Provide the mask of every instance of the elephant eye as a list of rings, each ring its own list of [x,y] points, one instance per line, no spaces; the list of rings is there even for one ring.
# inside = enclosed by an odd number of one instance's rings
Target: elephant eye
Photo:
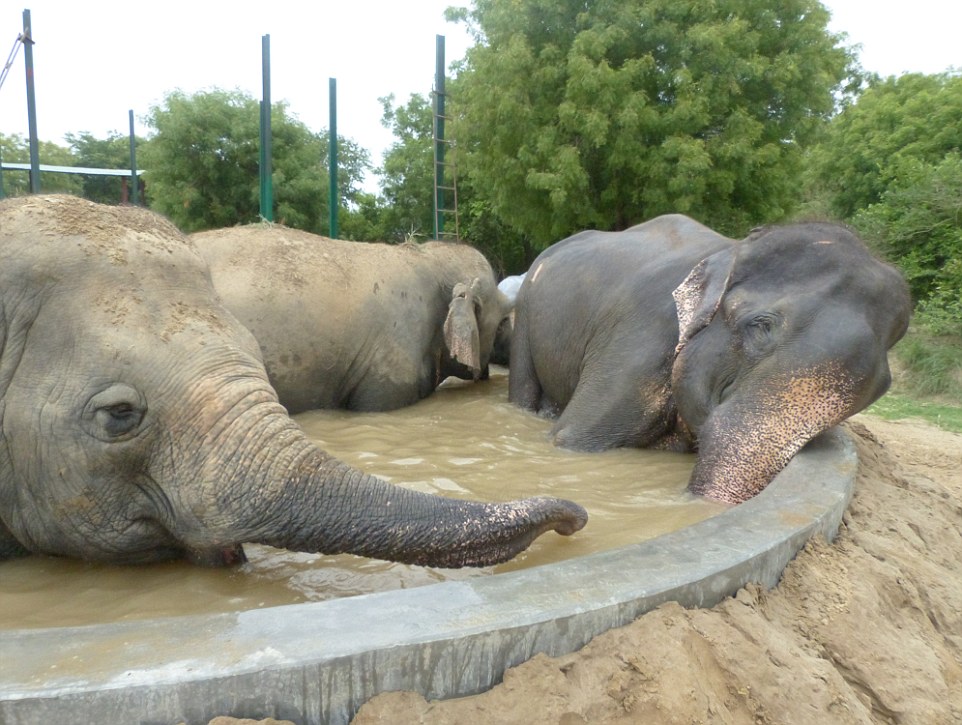
[[[776,315],[769,313],[764,313],[753,316],[744,323],[744,339],[747,346],[757,352],[765,352],[774,341],[774,333],[780,320]]]
[[[84,425],[93,437],[107,442],[121,440],[132,436],[139,430],[147,410],[146,403],[140,393],[131,387],[123,384],[116,384],[94,395],[88,402],[83,415]]]
[[[774,325],[774,319],[768,315],[760,315],[751,319],[748,324],[749,329],[758,333],[770,333]]]
[[[105,432],[111,437],[115,438],[127,434],[138,426],[143,417],[143,412],[135,409],[132,405],[125,403],[98,409],[96,413],[97,421]]]

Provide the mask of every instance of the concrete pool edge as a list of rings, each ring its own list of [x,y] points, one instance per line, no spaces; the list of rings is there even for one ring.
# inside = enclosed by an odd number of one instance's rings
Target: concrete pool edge
[[[501,680],[504,670],[542,652],[554,656],[577,650],[599,633],[627,623],[668,600],[690,607],[713,605],[751,581],[773,587],[785,566],[813,534],[833,538],[853,492],[857,460],[853,443],[845,432],[835,428],[806,447],[762,494],[713,518],[649,541],[554,564],[492,576],[329,601],[226,614],[171,618],[84,627],[0,632],[0,721],[14,725],[52,722],[145,723],[206,723],[217,714],[288,719],[298,723],[347,723],[361,704],[382,691],[415,690],[430,699],[464,696],[486,690]]]

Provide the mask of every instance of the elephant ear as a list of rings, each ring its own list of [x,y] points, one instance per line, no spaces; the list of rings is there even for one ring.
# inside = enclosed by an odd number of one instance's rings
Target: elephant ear
[[[452,297],[443,329],[445,343],[452,358],[469,368],[476,378],[481,375],[480,348],[480,337],[476,309],[476,305],[480,304],[480,280],[476,278],[469,284],[460,281],[454,286]]]
[[[677,356],[692,337],[711,322],[721,303],[723,297],[729,286],[735,261],[735,252],[733,247],[716,253],[700,261],[691,271],[686,278],[672,293],[675,301],[678,319],[679,337],[675,352]]]

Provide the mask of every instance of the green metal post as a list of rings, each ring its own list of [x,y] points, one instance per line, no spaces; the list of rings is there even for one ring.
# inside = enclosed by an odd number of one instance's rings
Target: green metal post
[[[270,36],[265,34],[262,38],[262,65],[263,99],[260,106],[260,215],[265,221],[273,222],[272,152],[270,78]]]
[[[336,78],[329,78],[329,85],[329,203],[329,234],[332,239],[337,239],[339,234],[338,223],[338,204],[339,200],[338,187],[338,160],[337,155],[338,149],[336,111]]]
[[[443,215],[444,203],[444,158],[445,154],[444,141],[445,85],[445,38],[441,35],[436,35],[436,69],[434,107],[434,116],[435,194],[434,239],[441,239],[444,225]]]
[[[134,113],[132,109],[129,112],[129,136],[130,154],[131,176],[131,201],[133,205],[140,205],[139,192],[139,178],[137,173],[136,156],[136,148],[134,122]]]
[[[23,12],[23,44],[25,57],[28,122],[30,169],[30,187],[32,193],[40,193],[39,148],[37,128],[35,89],[34,86],[33,45],[30,10],[26,8]]]

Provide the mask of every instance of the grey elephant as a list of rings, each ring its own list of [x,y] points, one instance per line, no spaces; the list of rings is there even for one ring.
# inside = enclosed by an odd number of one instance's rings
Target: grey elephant
[[[393,245],[334,240],[278,225],[257,224],[194,234],[191,238],[210,265],[213,282],[226,307],[252,332],[260,345],[268,375],[283,405],[292,413],[321,408],[340,408],[362,411],[391,410],[412,404],[429,395],[448,375],[468,380],[485,378],[498,327],[511,310],[511,303],[499,290],[489,262],[472,246],[447,242]]]
[[[0,201],[0,558],[34,552],[130,564],[182,557],[212,565],[241,561],[245,541],[310,552],[348,552],[368,557],[444,567],[481,566],[511,558],[546,530],[569,534],[583,527],[587,514],[575,503],[541,496],[508,503],[461,501],[404,489],[355,470],[317,448],[289,417],[270,386],[254,338],[217,300],[206,265],[187,238],[163,218],[136,207],[106,207],[68,196],[38,196]]]
[[[832,223],[808,223],[758,229],[741,242],[729,239],[685,216],[667,214],[621,232],[584,231],[552,245],[535,260],[518,294],[510,362],[509,399],[525,408],[557,417],[551,432],[557,446],[595,451],[615,447],[649,447],[698,452],[688,489],[721,502],[740,503],[761,491],[805,443],[824,430],[868,406],[886,391],[891,381],[886,352],[906,333],[911,301],[903,278],[891,267],[875,259],[853,232]]]

